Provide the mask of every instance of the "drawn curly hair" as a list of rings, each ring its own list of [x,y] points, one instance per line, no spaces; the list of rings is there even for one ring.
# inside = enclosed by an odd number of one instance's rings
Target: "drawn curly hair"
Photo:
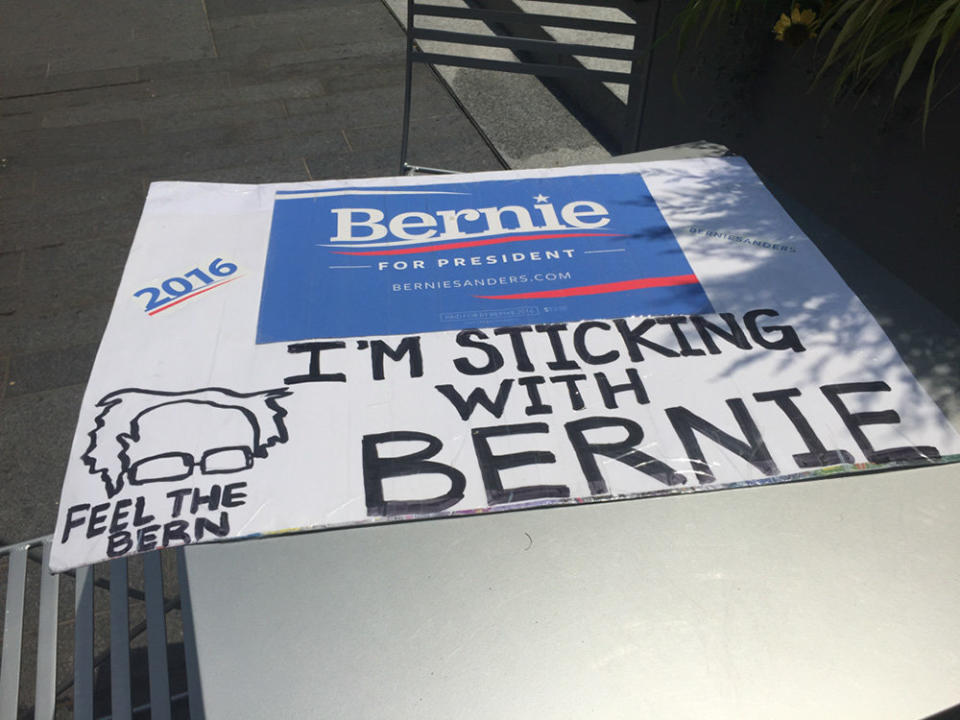
[[[145,414],[160,407],[182,403],[201,404],[219,408],[240,410],[251,424],[254,440],[251,450],[254,457],[266,457],[268,449],[287,440],[288,436],[284,421],[286,410],[279,405],[278,399],[292,394],[287,388],[281,388],[245,394],[214,387],[181,392],[168,392],[131,388],[118,390],[103,397],[96,406],[103,409],[96,418],[96,427],[89,433],[90,443],[81,458],[92,474],[99,474],[105,486],[108,498],[113,497],[123,488],[129,467],[125,452],[132,444],[140,440],[139,421]]]

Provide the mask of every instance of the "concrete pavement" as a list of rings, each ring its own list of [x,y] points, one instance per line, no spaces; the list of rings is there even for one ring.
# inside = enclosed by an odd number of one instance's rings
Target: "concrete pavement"
[[[78,406],[150,182],[165,179],[255,183],[395,174],[398,162],[403,83],[403,32],[380,0],[210,0],[206,3],[171,0],[133,4],[117,0],[80,5],[41,0],[28,3],[5,3],[0,22],[0,308],[0,544],[50,532]],[[414,147],[428,145],[438,161],[466,170],[501,169],[492,152],[427,68],[417,69]]]

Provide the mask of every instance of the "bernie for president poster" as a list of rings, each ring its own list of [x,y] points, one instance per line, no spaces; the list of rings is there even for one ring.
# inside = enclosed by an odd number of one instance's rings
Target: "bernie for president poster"
[[[152,184],[85,396],[64,483],[51,564],[55,570],[169,546],[271,533],[755,485],[958,459],[960,438],[916,382],[875,320],[740,158],[720,158],[463,175],[250,186],[191,183]]]

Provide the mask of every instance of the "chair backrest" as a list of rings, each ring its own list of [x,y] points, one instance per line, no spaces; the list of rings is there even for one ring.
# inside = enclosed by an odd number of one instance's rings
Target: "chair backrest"
[[[511,0],[467,0],[465,6],[454,6],[419,0],[407,0],[407,73],[401,166],[406,168],[412,71],[413,63],[470,68],[553,78],[625,84],[628,88],[621,152],[637,150],[650,70],[649,58],[656,32],[660,0],[642,0],[653,8],[648,23],[641,22],[636,13],[619,12],[617,20],[583,17],[582,7],[626,9],[637,5],[641,0],[549,0],[551,5],[564,5],[577,8],[578,12],[569,14],[525,12]],[[418,19],[437,18],[482,22],[483,26],[468,22],[454,30],[422,27]],[[547,28],[595,33],[591,42],[569,42],[555,39]],[[510,51],[513,59],[485,58],[478,48],[491,48]],[[420,46],[423,41],[444,43],[444,51],[427,51]],[[621,61],[612,67],[607,63],[598,65],[590,60]],[[627,41],[609,42],[610,36],[626,37]]]
[[[202,716],[190,613],[183,613],[183,662],[173,669],[168,663],[167,613],[180,608],[176,579],[183,571],[182,550],[149,553],[128,563],[124,557],[104,565],[83,567],[57,576],[47,570],[52,539],[48,536],[0,548],[0,586],[6,586],[3,595],[3,642],[0,657],[0,720],[16,720],[25,716],[47,720],[65,705],[72,708],[74,718],[85,719],[108,715],[116,720],[127,719],[149,707],[152,719],[170,718],[172,707],[189,707],[190,718]],[[73,646],[72,674],[61,656],[58,663],[58,648]],[[142,636],[146,637],[146,658],[142,646]],[[168,566],[164,582],[164,560]]]

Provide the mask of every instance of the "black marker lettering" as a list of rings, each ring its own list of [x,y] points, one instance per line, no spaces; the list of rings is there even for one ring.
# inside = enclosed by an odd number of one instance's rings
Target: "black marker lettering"
[[[208,531],[215,537],[224,537],[228,536],[230,531],[229,516],[226,511],[221,511],[218,524],[208,518],[201,516],[196,516],[195,521],[194,534],[197,541],[201,541]]]
[[[497,418],[502,416],[513,383],[513,379],[506,379],[501,382],[496,398],[491,400],[484,389],[479,387],[472,390],[465,400],[453,386],[448,384],[434,386],[437,390],[449,400],[464,421],[469,420],[478,405],[480,405]]]
[[[480,350],[487,355],[487,363],[483,366],[475,366],[465,356],[454,359],[454,365],[459,372],[466,375],[479,375],[492,373],[504,366],[503,356],[493,344],[479,342],[472,338],[487,339],[487,335],[479,330],[464,330],[457,334],[456,343],[461,346]]]
[[[439,439],[429,434],[413,431],[395,431],[364,436],[362,440],[362,460],[367,514],[373,516],[392,516],[410,514],[427,514],[439,512],[452,506],[462,500],[466,484],[465,476],[456,468],[431,460],[444,446]],[[385,478],[410,476],[422,474],[444,474],[450,481],[450,488],[448,492],[433,498],[409,500],[385,500],[383,482]],[[379,446],[390,443],[411,441],[427,443],[425,448],[408,455],[393,457],[380,457]]]
[[[543,403],[539,390],[539,385],[545,384],[546,380],[541,376],[528,376],[517,379],[517,383],[525,388],[528,394],[529,404],[524,413],[529,416],[535,415],[550,414],[553,412],[552,406]]]
[[[536,331],[542,333],[547,333],[552,351],[554,355],[554,361],[547,361],[547,367],[552,370],[558,371],[567,370],[576,370],[581,367],[576,362],[567,358],[563,344],[560,335],[560,331],[566,331],[568,325],[564,324],[544,324],[535,326]]]
[[[224,486],[222,496],[221,504],[223,507],[232,508],[244,505],[246,501],[247,494],[241,491],[247,486],[247,482],[238,482]]]
[[[151,514],[145,514],[145,496],[140,496],[135,499],[135,504],[133,524],[136,528],[151,522],[155,519],[155,516]]]
[[[133,541],[131,535],[128,531],[121,530],[108,535],[106,552],[109,558],[120,557],[131,551],[133,547]]]
[[[107,528],[106,521],[110,507],[110,503],[104,503],[93,506],[90,513],[86,534],[86,538],[92,538],[105,532]]]
[[[129,513],[125,510],[133,503],[129,498],[124,498],[117,501],[113,508],[112,517],[109,529],[112,534],[125,528],[128,524],[124,521]]]
[[[616,394],[624,392],[633,392],[637,402],[642,405],[649,403],[649,398],[639,374],[635,368],[626,368],[626,374],[629,382],[618,385],[612,385],[603,372],[598,372],[594,374],[599,389],[605,405],[609,409],[617,409]]]
[[[62,540],[61,538],[61,543],[66,543],[72,530],[86,525],[86,517],[75,517],[75,515],[84,511],[89,510],[91,504],[85,503],[72,506],[68,509]]]
[[[827,450],[803,414],[791,398],[801,396],[801,391],[796,388],[791,388],[764,392],[754,393],[754,398],[759,402],[773,401],[784,413],[794,426],[807,448],[809,452],[792,455],[799,468],[823,467],[832,465],[853,463],[855,458],[847,451],[842,449],[832,450]]]
[[[568,498],[571,490],[565,485],[533,485],[504,489],[500,475],[503,470],[534,464],[549,464],[557,462],[553,453],[545,451],[529,451],[499,455],[494,455],[489,443],[489,438],[531,433],[548,433],[549,429],[547,423],[528,423],[521,424],[473,429],[472,436],[489,505],[519,502],[540,498]]]
[[[419,336],[404,337],[395,350],[381,340],[375,340],[370,343],[372,371],[374,380],[383,380],[385,376],[384,369],[384,360],[385,356],[395,361],[401,360],[404,356],[409,354],[410,378],[423,376],[423,361]]]
[[[801,352],[806,351],[795,330],[790,326],[773,326],[760,328],[757,323],[757,318],[762,315],[775,317],[779,317],[778,313],[770,309],[758,309],[747,312],[744,316],[744,322],[751,336],[756,343],[764,348],[776,350],[791,349],[795,352]],[[761,331],[765,334],[775,330],[780,332],[779,338],[775,340],[768,340]]]
[[[287,349],[289,353],[301,353],[308,352],[310,356],[308,373],[303,375],[296,375],[284,378],[284,382],[288,384],[294,384],[312,382],[346,382],[346,377],[344,373],[335,373],[325,374],[320,372],[320,353],[325,350],[342,349],[346,347],[345,343],[341,341],[328,341],[326,342],[315,342],[299,343],[288,345]]]
[[[621,355],[617,350],[611,350],[601,355],[595,355],[588,351],[586,347],[586,334],[588,330],[595,328],[609,331],[612,327],[608,324],[600,321],[589,321],[578,324],[574,331],[574,348],[580,358],[586,363],[594,365],[598,365],[607,364],[614,361]]]
[[[580,391],[577,382],[586,380],[586,376],[581,374],[555,376],[550,378],[551,383],[559,383],[561,382],[565,384],[570,398],[571,406],[572,410],[580,410],[584,408],[584,402]]]
[[[221,491],[221,487],[215,484],[211,486],[209,495],[202,495],[199,488],[194,488],[191,500],[190,513],[195,515],[201,507],[205,505],[210,511],[214,511],[219,508]]]
[[[157,538],[156,534],[162,527],[158,524],[154,524],[145,527],[139,528],[136,533],[137,539],[137,552],[145,552],[157,548]]]
[[[671,349],[658,344],[644,338],[643,334],[657,325],[656,321],[648,318],[643,320],[631,329],[625,319],[616,319],[614,323],[627,347],[631,360],[638,362],[644,359],[640,349],[641,345],[666,357],[678,357],[679,353]]]
[[[510,338],[515,359],[517,371],[524,372],[532,372],[534,367],[529,358],[522,336],[523,333],[532,332],[531,326],[517,326],[515,327],[499,328],[493,331],[495,335],[508,335]]]
[[[183,544],[188,544],[191,540],[187,531],[190,523],[186,520],[180,520],[173,520],[166,523],[163,528],[162,540],[161,544],[164,548],[170,546],[171,541],[178,541]]]
[[[887,392],[892,389],[883,381],[836,384],[821,386],[821,390],[840,417],[869,462],[882,463],[905,461],[929,461],[938,459],[942,456],[937,448],[929,446],[911,447],[907,446],[888,448],[879,450],[875,449],[860,427],[881,424],[897,424],[901,421],[899,414],[893,410],[854,413],[849,410],[839,396],[850,393]]]
[[[616,417],[592,417],[566,423],[565,429],[576,454],[592,495],[603,495],[608,493],[608,488],[596,459],[598,454],[622,463],[654,478],[665,485],[671,486],[684,484],[687,479],[666,464],[635,448],[643,441],[644,434],[640,425],[630,420]],[[591,443],[586,436],[588,430],[621,426],[628,433],[623,441],[612,443]]]
[[[779,471],[768,450],[756,425],[749,414],[742,400],[735,398],[726,401],[746,439],[742,440],[729,434],[683,407],[678,406],[665,409],[666,413],[683,445],[690,463],[701,484],[712,483],[715,478],[695,433],[698,432],[722,447],[742,458],[768,476],[777,475]]]
[[[687,318],[682,316],[670,316],[657,319],[658,324],[665,324],[670,326],[677,340],[680,350],[681,356],[701,356],[707,354],[702,350],[693,348],[690,344],[687,338],[679,326],[687,322]]]
[[[181,488],[167,493],[166,496],[173,499],[173,505],[171,515],[174,519],[180,516],[182,508],[183,500],[193,492],[193,488]]]
[[[722,328],[700,316],[690,316],[690,322],[696,329],[702,341],[710,354],[719,354],[721,351],[711,334],[716,335],[738,348],[747,350],[752,347],[743,331],[738,324],[733,314],[729,313],[720,313],[719,315],[727,324],[727,329]]]

